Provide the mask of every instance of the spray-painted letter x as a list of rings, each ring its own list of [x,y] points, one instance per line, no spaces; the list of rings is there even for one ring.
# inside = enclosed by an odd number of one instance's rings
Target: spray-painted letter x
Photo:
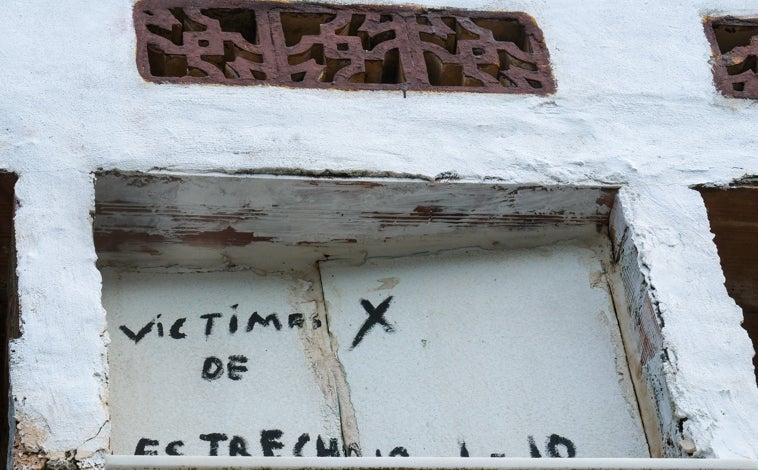
[[[394,327],[384,318],[384,314],[387,310],[393,297],[389,296],[375,308],[372,303],[362,298],[360,302],[369,316],[361,327],[353,341],[351,349],[355,348],[360,343],[367,332],[377,323],[384,327],[385,332],[390,333],[394,332]]]

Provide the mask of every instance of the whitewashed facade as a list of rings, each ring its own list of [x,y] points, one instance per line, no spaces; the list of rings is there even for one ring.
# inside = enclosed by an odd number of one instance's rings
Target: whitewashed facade
[[[660,442],[647,442],[653,455],[758,459],[758,399],[751,341],[740,325],[743,313],[727,293],[705,206],[695,184],[725,185],[758,171],[758,107],[754,100],[725,99],[713,88],[710,47],[703,32],[702,18],[709,15],[758,16],[757,0],[672,1],[427,1],[425,6],[526,12],[534,17],[544,33],[558,90],[549,96],[454,93],[308,90],[266,86],[174,85],[147,83],[136,72],[132,1],[7,1],[0,10],[4,24],[0,50],[0,170],[17,174],[15,224],[21,336],[9,344],[14,441],[9,461],[16,468],[38,469],[56,462],[71,462],[82,468],[100,468],[121,439],[115,420],[124,414],[123,390],[112,390],[118,383],[119,362],[109,364],[108,356],[126,345],[106,312],[119,276],[99,267],[93,235],[97,175],[112,172],[228,177],[236,174],[317,179],[337,175],[344,180],[446,182],[513,186],[618,188],[610,222],[614,247],[625,236],[637,255],[622,262],[636,270],[649,288],[663,324],[661,332],[665,357],[646,370],[660,386],[653,413],[660,422]],[[282,419],[308,421],[314,441],[319,429],[338,428],[339,411],[319,401],[321,391],[315,381],[311,390],[292,392],[292,399],[309,397],[302,411]],[[375,414],[377,429],[396,425],[392,419],[383,422],[370,393],[352,391],[358,432],[363,414]],[[451,344],[450,367],[467,368],[477,351]],[[374,377],[350,372],[360,364],[345,363],[347,382],[334,387],[369,386]],[[338,341],[347,349],[356,325],[336,323]],[[265,296],[309,287],[269,281]],[[189,301],[175,285],[159,302]],[[326,301],[344,287],[336,280],[321,293]],[[529,430],[523,433],[522,449],[503,453],[527,456]],[[592,259],[612,261],[610,242]],[[571,279],[580,261],[566,262],[565,274]],[[365,339],[381,339],[386,333],[376,326]],[[565,200],[547,200],[544,210],[556,210]],[[257,434],[253,435],[254,455],[262,455]],[[358,282],[360,275],[345,273],[345,282]],[[572,248],[559,256],[585,257]],[[296,422],[285,438],[297,439]],[[548,430],[535,438],[541,449]],[[424,373],[434,378],[434,366],[424,366]],[[541,332],[525,329],[539,343]],[[226,364],[232,351],[218,351]],[[329,272],[352,269],[329,265]],[[407,420],[418,419],[409,406]],[[207,259],[222,262],[218,252]],[[400,384],[413,393],[413,383]]]

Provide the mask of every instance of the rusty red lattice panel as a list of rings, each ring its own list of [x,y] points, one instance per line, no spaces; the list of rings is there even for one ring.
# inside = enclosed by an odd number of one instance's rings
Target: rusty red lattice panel
[[[555,86],[542,33],[532,18],[525,13],[437,10],[387,6],[349,6],[233,0],[142,0],[135,5],[134,19],[138,42],[137,61],[139,72],[147,81],[180,83],[263,84],[318,88],[471,91],[545,94],[554,93]]]
[[[707,18],[705,22],[705,32],[711,44],[714,58],[713,66],[714,78],[717,89],[727,97],[758,99],[758,18],[745,18],[721,17],[719,18]]]

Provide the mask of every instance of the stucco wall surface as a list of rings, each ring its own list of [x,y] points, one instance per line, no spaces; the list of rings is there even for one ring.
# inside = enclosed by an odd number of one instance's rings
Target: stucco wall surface
[[[748,174],[758,174],[758,103],[748,100],[728,100],[715,93],[710,70],[710,49],[702,30],[702,17],[709,14],[758,15],[758,0],[670,1],[428,1],[426,6],[525,11],[534,16],[545,34],[558,86],[557,94],[546,97],[452,93],[351,92],[258,87],[159,85],[145,82],[137,75],[131,1],[8,1],[0,9],[3,27],[0,60],[0,169],[18,173],[16,227],[22,337],[11,344],[11,374],[19,451],[30,457],[77,460],[82,467],[100,467],[109,447],[106,316],[100,300],[101,277],[96,267],[90,214],[94,207],[93,173],[99,169],[293,173],[335,172],[356,175],[412,175],[432,179],[439,175],[471,181],[500,181],[519,184],[621,184],[619,197],[640,256],[639,262],[654,292],[662,316],[665,356],[662,378],[671,392],[674,420],[665,424],[693,443],[695,457],[758,457],[758,395],[751,363],[753,351],[747,334],[740,328],[741,311],[727,295],[701,195],[688,186],[703,183],[724,184]]]
[[[338,346],[337,353],[347,376],[365,454],[386,453],[399,443],[413,456],[460,456],[460,446],[472,457],[490,456],[529,457],[531,441],[542,445],[546,435],[565,444],[559,451],[555,445],[552,454],[591,457],[650,457],[633,393],[602,266],[603,250],[558,244],[548,247],[501,251],[467,250],[437,255],[367,260],[363,265],[332,260],[320,263],[330,330]],[[355,337],[366,317],[354,314],[357,297],[384,309],[390,329]]]
[[[317,315],[315,302],[308,300],[309,283],[272,275],[259,275],[245,271],[220,273],[105,273],[104,303],[109,312],[113,341],[108,355],[112,372],[110,392],[113,427],[111,450],[117,454],[134,454],[136,443],[146,436],[162,444],[150,446],[146,450],[161,452],[171,442],[182,442],[175,451],[187,455],[207,455],[212,433],[224,436],[217,455],[228,455],[227,446],[232,446],[239,456],[257,452],[260,432],[252,434],[250,428],[267,430],[268,442],[296,439],[306,433],[310,444],[301,446],[300,455],[316,455],[316,436],[328,445],[331,440],[340,437],[339,410],[336,394],[325,385],[321,387],[309,354],[303,348],[299,336],[311,328],[311,319]],[[161,333],[131,340],[115,328],[121,324],[138,332],[149,322],[160,322]],[[288,312],[300,312],[309,323],[304,329],[287,325]],[[263,320],[247,324],[252,311]],[[283,396],[288,406],[275,406]],[[279,452],[275,444],[268,450]],[[196,438],[204,435],[206,442]]]

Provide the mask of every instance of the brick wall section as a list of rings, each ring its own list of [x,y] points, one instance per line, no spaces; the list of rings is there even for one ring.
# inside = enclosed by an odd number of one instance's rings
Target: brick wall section
[[[610,235],[613,245],[613,270],[616,275],[616,282],[611,284],[620,328],[623,336],[627,358],[649,447],[651,457],[683,457],[682,449],[675,444],[681,436],[676,435],[677,429],[671,422],[671,399],[667,384],[659,376],[665,359],[662,330],[662,319],[647,275],[643,271],[639,252],[627,220],[622,202],[617,198],[610,217]]]

